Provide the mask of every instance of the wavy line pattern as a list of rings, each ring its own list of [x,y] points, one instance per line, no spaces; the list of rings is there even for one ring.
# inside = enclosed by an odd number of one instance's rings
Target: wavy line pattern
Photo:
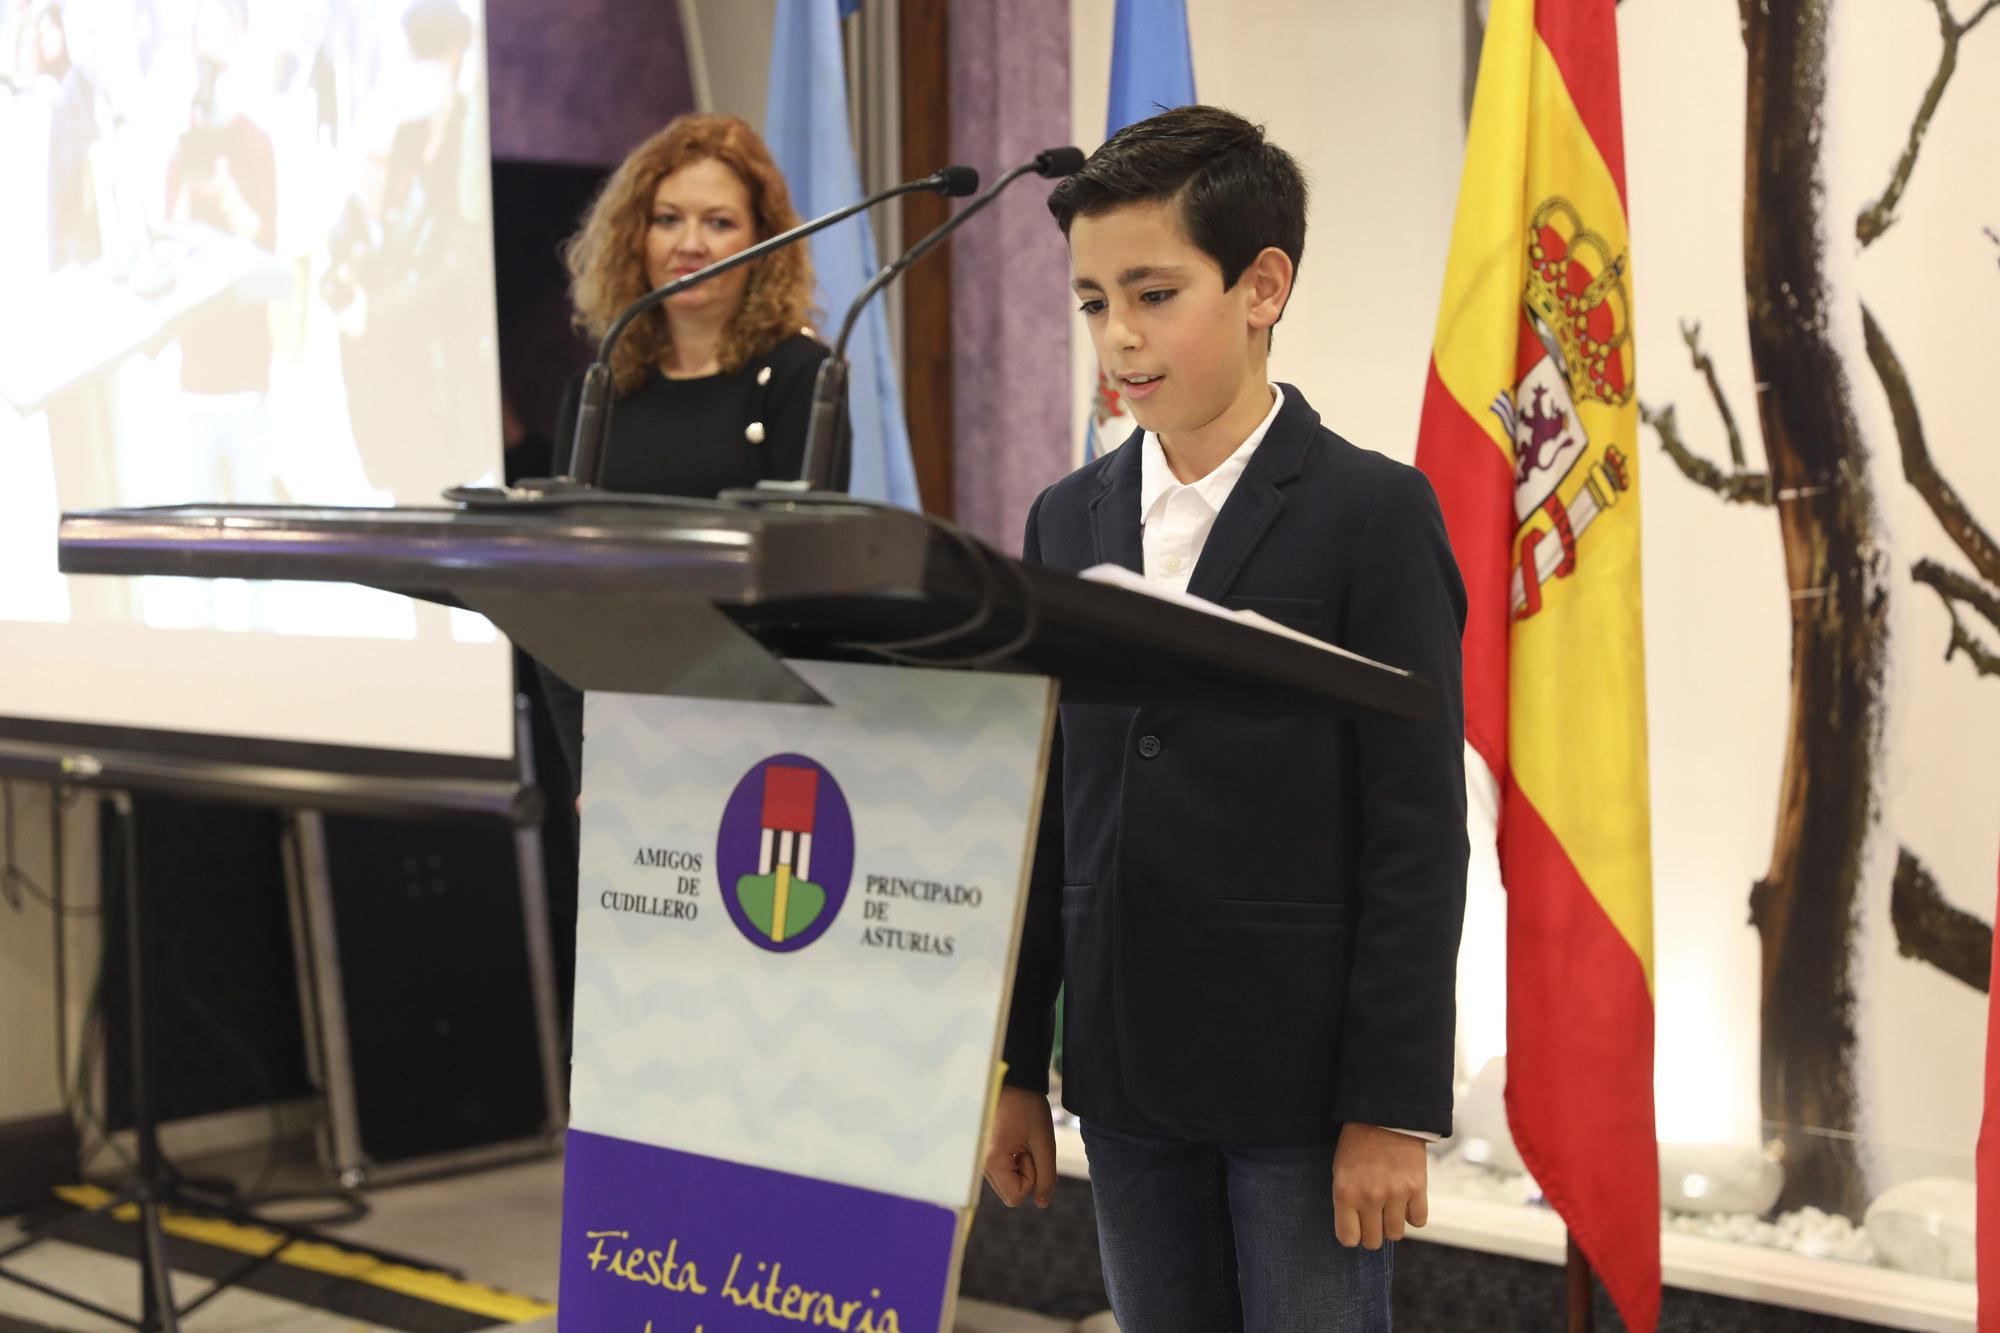
[[[656,977],[636,993],[623,993],[610,969],[600,965],[578,972],[577,985],[579,1003],[588,995],[595,1003],[594,1014],[608,1020],[606,1027],[630,1033],[670,1015],[672,1023],[734,1028],[735,1044],[779,1058],[790,1058],[804,1039],[836,1045],[843,1054],[881,1054],[916,1076],[933,1072],[959,1050],[984,1036],[971,1028],[972,1017],[965,1009],[944,1014],[929,1004],[910,1008],[907,1022],[873,1007],[847,1006],[822,994],[785,994],[777,988],[751,986],[738,974],[726,973],[706,982],[691,982],[675,975]],[[729,1034],[716,1030],[715,1038],[727,1045]]]
[[[830,1123],[816,1108],[804,1105],[758,1123],[761,1151],[755,1161],[741,1153],[738,1138],[713,1132],[717,1125],[736,1125],[737,1103],[729,1089],[686,1100],[665,1120],[650,1102],[612,1107],[613,1093],[578,1079],[572,1089],[590,1099],[593,1108],[587,1119],[572,1116],[573,1128],[643,1142],[671,1138],[681,1150],[958,1208],[965,1207],[971,1196],[977,1155],[965,1144],[939,1139],[922,1151],[913,1136],[877,1140],[859,1139],[847,1125]],[[920,1194],[907,1189],[902,1182],[928,1179],[950,1184]],[[726,1064],[688,1071],[690,1077],[722,1077]],[[954,1114],[967,1114],[970,1108],[954,1108]]]

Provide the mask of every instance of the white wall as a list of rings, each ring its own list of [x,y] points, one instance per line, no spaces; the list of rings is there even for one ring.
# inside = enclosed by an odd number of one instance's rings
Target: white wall
[[[776,0],[680,0],[683,27],[695,73],[697,99],[702,100],[701,110],[735,114],[761,130],[765,114]]]
[[[2000,468],[1991,398],[2000,334],[2000,248],[1982,229],[2000,226],[2000,30],[1991,19],[1961,46],[1957,72],[1931,125],[1896,227],[1852,263],[1852,281],[1873,310],[1909,373],[1935,461],[1990,533],[2000,531]],[[1905,583],[1892,687],[1899,720],[1886,767],[1887,825],[1894,839],[1922,858],[1954,904],[1992,921],[2000,856],[2000,678],[1978,679],[1963,659],[1944,663],[1949,617],[1932,590]],[[1864,909],[1865,947],[1860,961],[1862,1084],[1878,1174],[1885,1182],[1945,1167],[1940,1152],[1967,1177],[1978,1124],[1986,997],[1896,953],[1885,900]],[[1837,103],[1828,130],[1841,168],[1833,189],[1854,201],[1841,217],[1843,251],[1856,208],[1881,194],[1937,63],[1940,46],[1934,14],[1901,12],[1901,5],[1841,5],[1834,54]],[[1884,519],[1902,570],[1924,556],[1966,573],[1970,569],[1915,491],[1904,482],[1886,403],[1859,349],[1851,358],[1879,459],[1874,474],[1886,500]],[[2000,638],[1974,617],[1969,623],[1992,648]]]

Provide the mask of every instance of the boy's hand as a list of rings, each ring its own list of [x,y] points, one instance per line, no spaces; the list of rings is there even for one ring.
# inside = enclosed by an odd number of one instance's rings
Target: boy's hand
[[[1406,1224],[1421,1228],[1427,1221],[1427,1157],[1424,1141],[1413,1136],[1372,1126],[1351,1123],[1342,1127],[1333,1162],[1333,1195],[1337,1239],[1344,1247],[1359,1244],[1370,1250],[1379,1250],[1385,1240],[1401,1241]]]
[[[984,1178],[1007,1207],[1014,1208],[1032,1193],[1039,1208],[1048,1208],[1056,1183],[1055,1148],[1053,1134],[1053,1112],[1046,1096],[1010,1086],[1002,1086],[997,1104],[991,1141],[984,1165]]]

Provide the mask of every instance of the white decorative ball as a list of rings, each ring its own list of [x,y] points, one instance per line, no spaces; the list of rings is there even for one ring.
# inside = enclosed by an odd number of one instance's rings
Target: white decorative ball
[[[1924,1275],[1968,1282],[1975,1280],[1975,1185],[1965,1180],[1928,1176],[1900,1184],[1884,1192],[1869,1206],[1866,1215],[1867,1236],[1887,1266]]]
[[[1658,1149],[1662,1206],[1679,1212],[1709,1214],[1765,1214],[1776,1204],[1784,1182],[1783,1168],[1757,1147],[1722,1144],[1661,1143]]]

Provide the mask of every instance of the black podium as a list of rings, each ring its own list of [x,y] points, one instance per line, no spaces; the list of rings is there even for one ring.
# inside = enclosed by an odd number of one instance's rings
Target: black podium
[[[345,509],[203,506],[85,512],[65,516],[60,529],[60,568],[66,573],[353,582],[476,611],[578,688],[747,699],[802,697],[782,657],[1027,670],[1057,679],[1065,702],[1134,705],[1183,704],[1266,714],[1376,712],[1417,719],[1431,710],[1431,685],[1405,672],[1118,588],[1011,560],[954,527],[906,511],[827,499],[772,500],[758,494],[712,502],[601,495],[569,500],[530,498],[445,508]]]
[[[1421,719],[1433,708],[1431,684],[1394,667],[1117,586],[1021,564],[947,522],[834,496],[747,492],[705,502],[581,492],[460,491],[456,507],[373,509],[195,506],[66,514],[60,530],[60,567],[66,574],[149,575],[357,583],[483,614],[522,648],[583,691],[809,705],[824,700],[791,662],[835,661],[1032,674],[1055,681],[1062,703],[1193,707],[1264,716],[1375,713]],[[145,1171],[132,1190],[146,1222],[147,1328],[178,1326],[164,1300],[166,1259]],[[138,1126],[145,1170],[158,1170],[149,1124]],[[143,1047],[135,1015],[134,1075],[141,1073]]]

